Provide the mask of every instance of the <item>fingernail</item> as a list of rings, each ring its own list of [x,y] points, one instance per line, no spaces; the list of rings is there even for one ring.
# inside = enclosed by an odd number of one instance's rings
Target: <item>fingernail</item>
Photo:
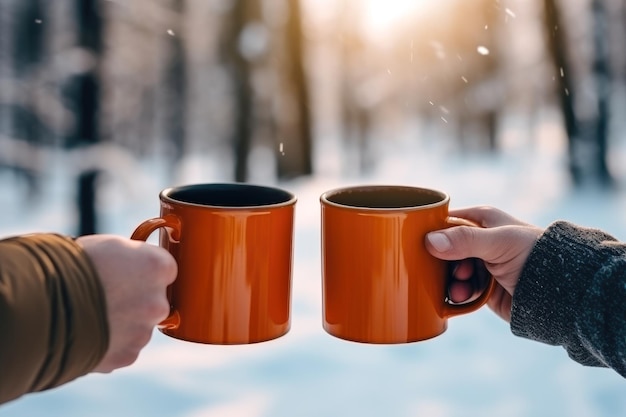
[[[444,233],[437,232],[427,234],[427,238],[430,243],[437,251],[441,252],[445,252],[451,249],[452,247],[451,243],[449,239]]]

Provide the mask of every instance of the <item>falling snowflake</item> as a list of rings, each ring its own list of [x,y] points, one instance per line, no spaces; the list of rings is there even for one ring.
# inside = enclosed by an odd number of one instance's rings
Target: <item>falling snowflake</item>
[[[175,34],[173,30],[172,29],[168,29],[167,32],[170,36],[175,36]]]
[[[479,54],[484,56],[489,55],[490,52],[488,48],[482,45],[477,47],[477,51]]]

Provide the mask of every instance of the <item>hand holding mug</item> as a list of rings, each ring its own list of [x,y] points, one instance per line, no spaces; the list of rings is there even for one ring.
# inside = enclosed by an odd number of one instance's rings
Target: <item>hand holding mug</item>
[[[178,279],[167,289],[172,312],[160,325],[161,332],[172,337],[194,342],[214,344],[241,344],[261,342],[280,337],[289,331],[290,324],[293,223],[296,198],[289,192],[275,188],[241,183],[226,184],[197,184],[166,189],[159,194],[161,206],[160,216],[144,221],[132,234],[133,239],[146,240],[153,231],[160,230],[160,246],[164,248],[175,258],[178,265]]]
[[[149,342],[155,325],[165,318],[169,312],[169,304],[166,298],[166,287],[172,283],[176,276],[177,267],[173,257],[160,247],[111,235],[90,235],[77,238],[77,242],[89,257],[97,272],[103,288],[107,307],[107,321],[109,325],[109,347],[104,357],[93,371],[100,372],[110,372],[116,369],[130,365],[135,361],[141,349]]]
[[[473,257],[482,259],[488,271],[498,283],[488,302],[489,307],[506,321],[510,321],[512,297],[524,264],[537,240],[543,232],[541,228],[527,224],[497,209],[490,207],[476,207],[451,211],[450,215],[470,219],[484,228],[458,227],[428,233],[425,246],[432,255],[445,260],[459,260]],[[450,296],[454,302],[461,302],[474,296],[473,285],[467,280],[473,273],[472,264],[461,261],[455,271],[449,289]]]
[[[496,283],[490,276],[481,295],[467,303],[457,304],[450,302],[447,295],[447,263],[434,257],[426,251],[424,242],[426,234],[432,231],[470,222],[450,217],[448,213],[449,197],[443,192],[421,188],[402,186],[369,186],[365,185],[334,190],[325,193],[320,197],[322,222],[322,250],[323,326],[328,333],[343,339],[368,343],[404,343],[423,340],[437,336],[446,330],[448,318],[475,311],[487,302]]]

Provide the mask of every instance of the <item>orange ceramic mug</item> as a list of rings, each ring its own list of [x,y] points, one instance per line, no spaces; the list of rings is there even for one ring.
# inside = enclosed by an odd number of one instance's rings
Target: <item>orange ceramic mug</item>
[[[464,304],[453,304],[447,298],[447,263],[432,256],[426,250],[424,240],[428,232],[460,224],[471,224],[465,220],[448,217],[449,196],[441,191],[405,186],[357,186],[329,191],[321,196],[323,316],[323,328],[330,334],[343,339],[368,343],[404,343],[425,340],[441,334],[447,329],[447,318],[475,311],[486,303],[495,285],[495,280],[490,276],[487,287],[477,299]]]
[[[296,197],[291,193],[275,188],[239,183],[225,184],[195,184],[166,189],[160,193],[160,216],[143,222],[133,233],[132,239],[145,240],[155,229],[160,229],[160,244],[174,256],[178,265],[178,278],[168,289],[168,296],[171,306],[171,314],[159,327],[164,334],[183,340],[212,344],[243,344],[267,341],[284,335],[290,329],[290,308],[293,226]]]

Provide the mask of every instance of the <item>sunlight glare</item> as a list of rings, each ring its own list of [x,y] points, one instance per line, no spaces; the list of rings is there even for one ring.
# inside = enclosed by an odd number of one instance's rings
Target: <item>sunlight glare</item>
[[[366,28],[374,32],[384,32],[392,29],[395,24],[408,15],[414,12],[419,7],[423,6],[424,1],[414,0],[366,0],[362,3],[365,5],[365,20]]]

